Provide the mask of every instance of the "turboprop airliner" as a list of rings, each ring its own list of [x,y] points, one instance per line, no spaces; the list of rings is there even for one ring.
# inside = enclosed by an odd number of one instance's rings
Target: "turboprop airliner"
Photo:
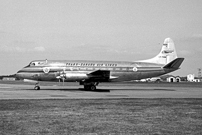
[[[179,69],[184,59],[185,58],[178,58],[173,40],[170,38],[166,38],[163,43],[162,48],[159,54],[153,58],[145,60],[134,61],[128,62],[130,61],[97,61],[75,60],[36,60],[32,61],[29,65],[18,71],[16,75],[18,78],[23,79],[36,80],[37,82],[41,81],[53,81],[74,82],[78,82],[85,87],[83,89],[91,90],[95,90],[97,85],[102,82],[123,81],[139,80],[142,79],[155,77],[172,72]],[[37,83],[34,88],[39,91],[40,87]]]

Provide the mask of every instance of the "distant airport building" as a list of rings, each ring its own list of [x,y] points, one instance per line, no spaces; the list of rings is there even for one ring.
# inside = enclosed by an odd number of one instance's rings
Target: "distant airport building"
[[[200,77],[195,77],[194,82],[202,82],[202,78]]]
[[[178,75],[176,78],[176,82],[181,82],[181,79]]]
[[[167,78],[167,82],[175,82],[175,77],[172,76]]]
[[[161,82],[163,80],[159,77],[154,77],[149,79],[151,80],[149,81],[154,82]]]
[[[187,81],[192,82],[194,82],[195,75],[194,74],[190,74],[188,75],[187,76]]]
[[[181,78],[179,76],[175,77],[176,76],[171,76],[167,78],[166,81],[169,82],[181,82]]]
[[[180,78],[182,77],[170,75],[166,75],[164,76],[156,77],[144,79],[141,79],[140,82],[178,82],[185,81],[185,79]]]
[[[163,80],[159,77],[154,77],[152,78],[148,78],[139,80],[138,82],[161,82]]]
[[[202,80],[200,79],[194,79],[194,82],[202,82]]]
[[[192,82],[202,82],[202,78],[200,77],[195,77],[195,75],[194,74],[191,74],[187,75],[187,81]]]
[[[5,81],[15,81],[17,79],[13,77],[3,77],[4,78],[1,80]]]

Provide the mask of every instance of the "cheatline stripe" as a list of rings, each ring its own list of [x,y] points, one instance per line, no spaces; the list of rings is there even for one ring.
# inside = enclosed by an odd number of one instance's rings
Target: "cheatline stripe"
[[[44,71],[19,71],[16,73],[44,73]],[[50,71],[47,73],[54,72],[58,72],[56,71]]]

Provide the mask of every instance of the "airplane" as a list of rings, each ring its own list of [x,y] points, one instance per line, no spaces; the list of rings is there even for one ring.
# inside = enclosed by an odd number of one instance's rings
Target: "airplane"
[[[162,48],[159,54],[152,58],[151,59],[135,61],[97,61],[75,60],[35,60],[29,63],[29,65],[23,68],[16,73],[16,77],[20,79],[25,79],[38,81],[33,89],[40,90],[40,86],[39,86],[38,82],[43,81],[54,81],[73,82],[78,82],[83,85],[85,90],[95,90],[99,83],[104,82],[115,82],[137,80],[148,78],[157,77],[161,75],[169,73],[174,71],[180,69],[180,66],[184,60],[184,58],[178,58],[174,43],[171,38],[166,38],[163,43]]]

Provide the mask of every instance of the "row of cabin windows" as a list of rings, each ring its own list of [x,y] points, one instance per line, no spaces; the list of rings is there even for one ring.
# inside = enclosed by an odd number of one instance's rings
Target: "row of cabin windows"
[[[116,64],[112,64],[108,63],[102,64],[104,63],[66,63],[66,66],[98,66],[96,67],[102,66],[100,67],[106,66],[111,67],[115,67],[118,65]]]
[[[129,71],[127,70],[132,71],[133,71],[133,68],[86,68],[80,67],[82,68],[77,67],[75,68],[67,68],[66,71],[70,70],[74,70],[72,71],[77,70],[88,70],[86,71],[91,70],[104,70],[117,71]]]

